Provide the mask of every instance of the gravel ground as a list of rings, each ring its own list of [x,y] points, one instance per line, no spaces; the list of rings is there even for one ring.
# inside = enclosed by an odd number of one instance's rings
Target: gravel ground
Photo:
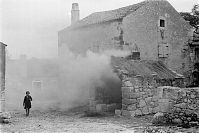
[[[156,127],[151,125],[150,122],[152,116],[147,116],[139,118],[134,118],[130,119],[122,117],[116,117],[112,115],[100,116],[90,117],[86,116],[83,112],[69,111],[48,111],[44,112],[38,111],[32,111],[29,117],[25,116],[24,112],[17,111],[12,113],[11,123],[1,125],[1,133],[8,132],[48,132],[46,133],[55,132],[70,132],[74,133],[83,132],[83,133],[88,132],[93,132],[93,133],[97,132],[118,133],[118,132],[125,133],[144,133],[142,132],[149,133],[155,132],[168,133],[172,133],[191,132],[195,133],[198,131],[195,129],[183,129],[175,127]]]

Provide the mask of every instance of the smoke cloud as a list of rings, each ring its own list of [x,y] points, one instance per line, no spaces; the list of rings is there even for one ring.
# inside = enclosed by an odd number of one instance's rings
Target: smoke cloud
[[[32,105],[32,110],[47,110],[51,109],[62,110],[66,110],[73,107],[79,106],[83,106],[88,104],[88,99],[90,98],[89,94],[91,90],[97,87],[104,87],[102,88],[110,87],[114,88],[119,86],[120,81],[116,74],[113,71],[111,65],[111,56],[125,56],[129,54],[129,52],[127,52],[116,50],[109,50],[99,53],[94,53],[88,50],[85,55],[77,55],[73,53],[69,50],[66,50],[65,55],[61,58],[55,61],[58,65],[59,63],[57,82],[54,83],[59,87],[51,89],[47,88],[39,91],[37,90],[30,90],[32,98],[33,98]],[[6,89],[6,98],[7,108],[11,110],[16,110],[23,109],[22,104],[25,93],[27,88],[23,85],[13,85],[13,88]],[[6,83],[13,82],[8,79]]]

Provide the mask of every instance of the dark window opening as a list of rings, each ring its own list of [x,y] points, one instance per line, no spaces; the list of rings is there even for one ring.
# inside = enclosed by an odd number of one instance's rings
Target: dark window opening
[[[161,19],[160,20],[160,27],[165,27],[165,20]]]
[[[196,48],[195,51],[195,61],[198,62],[199,62],[199,48]]]

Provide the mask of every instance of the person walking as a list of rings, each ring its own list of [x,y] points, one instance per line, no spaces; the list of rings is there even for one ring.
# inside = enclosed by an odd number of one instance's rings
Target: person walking
[[[26,96],[24,98],[23,104],[24,108],[26,111],[26,116],[29,116],[29,111],[31,107],[32,96],[31,98],[30,93],[29,91],[26,91]]]

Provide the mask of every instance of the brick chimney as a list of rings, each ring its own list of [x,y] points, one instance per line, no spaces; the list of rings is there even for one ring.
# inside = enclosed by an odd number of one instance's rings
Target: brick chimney
[[[78,3],[74,3],[72,4],[71,17],[71,25],[78,21],[79,21],[80,18],[79,7]]]

